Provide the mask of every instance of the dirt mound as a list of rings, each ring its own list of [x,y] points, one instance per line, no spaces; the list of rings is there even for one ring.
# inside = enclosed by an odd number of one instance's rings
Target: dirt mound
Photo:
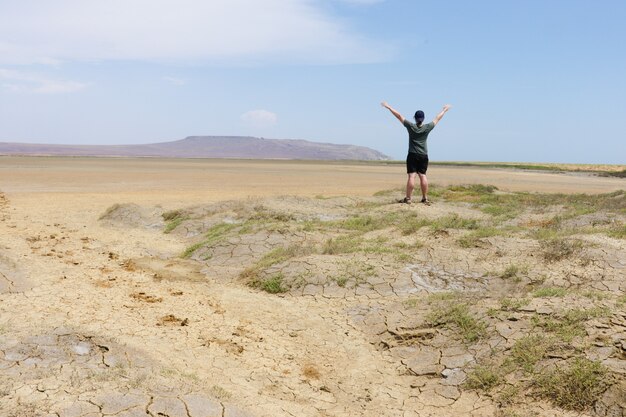
[[[557,199],[552,206],[541,197],[525,206],[502,210],[493,203],[484,210],[455,196],[449,204],[443,200],[430,207],[393,205],[385,195],[366,199],[323,199],[285,197],[192,209],[182,225],[181,237],[194,235],[185,254],[228,281],[238,281],[267,292],[311,297],[317,301],[332,299],[345,301],[346,313],[373,345],[390,355],[434,405],[452,407],[463,398],[464,392],[473,391],[493,398],[503,412],[520,408],[535,414],[561,408],[611,410],[620,405],[609,394],[620,389],[624,376],[619,360],[623,338],[623,298],[626,288],[623,278],[626,248],[618,237],[624,209],[605,195],[596,212],[560,217],[566,206]],[[557,385],[576,390],[571,379],[585,372],[600,376],[589,399],[555,401]],[[498,193],[495,199],[515,199],[515,194]],[[537,349],[531,360],[524,355],[530,347]]]
[[[163,209],[155,208],[143,208],[133,203],[119,204],[116,203],[108,208],[99,218],[102,224],[112,227],[124,227],[143,228],[159,230],[163,228],[164,222],[161,216]]]

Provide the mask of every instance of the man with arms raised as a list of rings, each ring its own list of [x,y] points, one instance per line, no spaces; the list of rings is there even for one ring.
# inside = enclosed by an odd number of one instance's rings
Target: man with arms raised
[[[386,102],[382,102],[381,105],[390,111],[407,129],[409,136],[409,149],[406,162],[408,178],[406,188],[406,197],[399,202],[411,204],[412,195],[415,185],[415,179],[416,175],[419,177],[422,196],[421,202],[427,205],[431,205],[428,196],[428,183],[426,173],[428,166],[428,162],[427,139],[430,132],[442,118],[446,112],[450,109],[451,105],[445,105],[442,110],[431,123],[423,124],[424,118],[424,112],[419,110],[414,114],[415,124],[406,119]]]

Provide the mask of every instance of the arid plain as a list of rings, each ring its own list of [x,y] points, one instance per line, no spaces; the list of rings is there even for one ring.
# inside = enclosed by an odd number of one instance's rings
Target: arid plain
[[[434,166],[429,169],[434,205],[397,205],[405,179],[404,167],[398,164],[282,161],[0,157],[0,416],[8,416],[378,416],[626,416],[626,192],[626,180],[583,174]]]

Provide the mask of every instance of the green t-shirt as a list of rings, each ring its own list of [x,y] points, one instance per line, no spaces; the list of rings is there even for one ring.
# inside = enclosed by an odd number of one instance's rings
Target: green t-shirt
[[[407,130],[409,135],[409,153],[413,153],[424,156],[428,156],[427,143],[427,138],[429,133],[436,125],[432,122],[419,126],[405,119],[403,123]]]

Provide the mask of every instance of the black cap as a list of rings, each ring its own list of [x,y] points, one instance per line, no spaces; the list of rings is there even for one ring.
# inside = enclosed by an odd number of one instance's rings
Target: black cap
[[[423,111],[419,110],[417,112],[416,110],[414,117],[417,123],[422,123],[424,120],[425,116]]]

